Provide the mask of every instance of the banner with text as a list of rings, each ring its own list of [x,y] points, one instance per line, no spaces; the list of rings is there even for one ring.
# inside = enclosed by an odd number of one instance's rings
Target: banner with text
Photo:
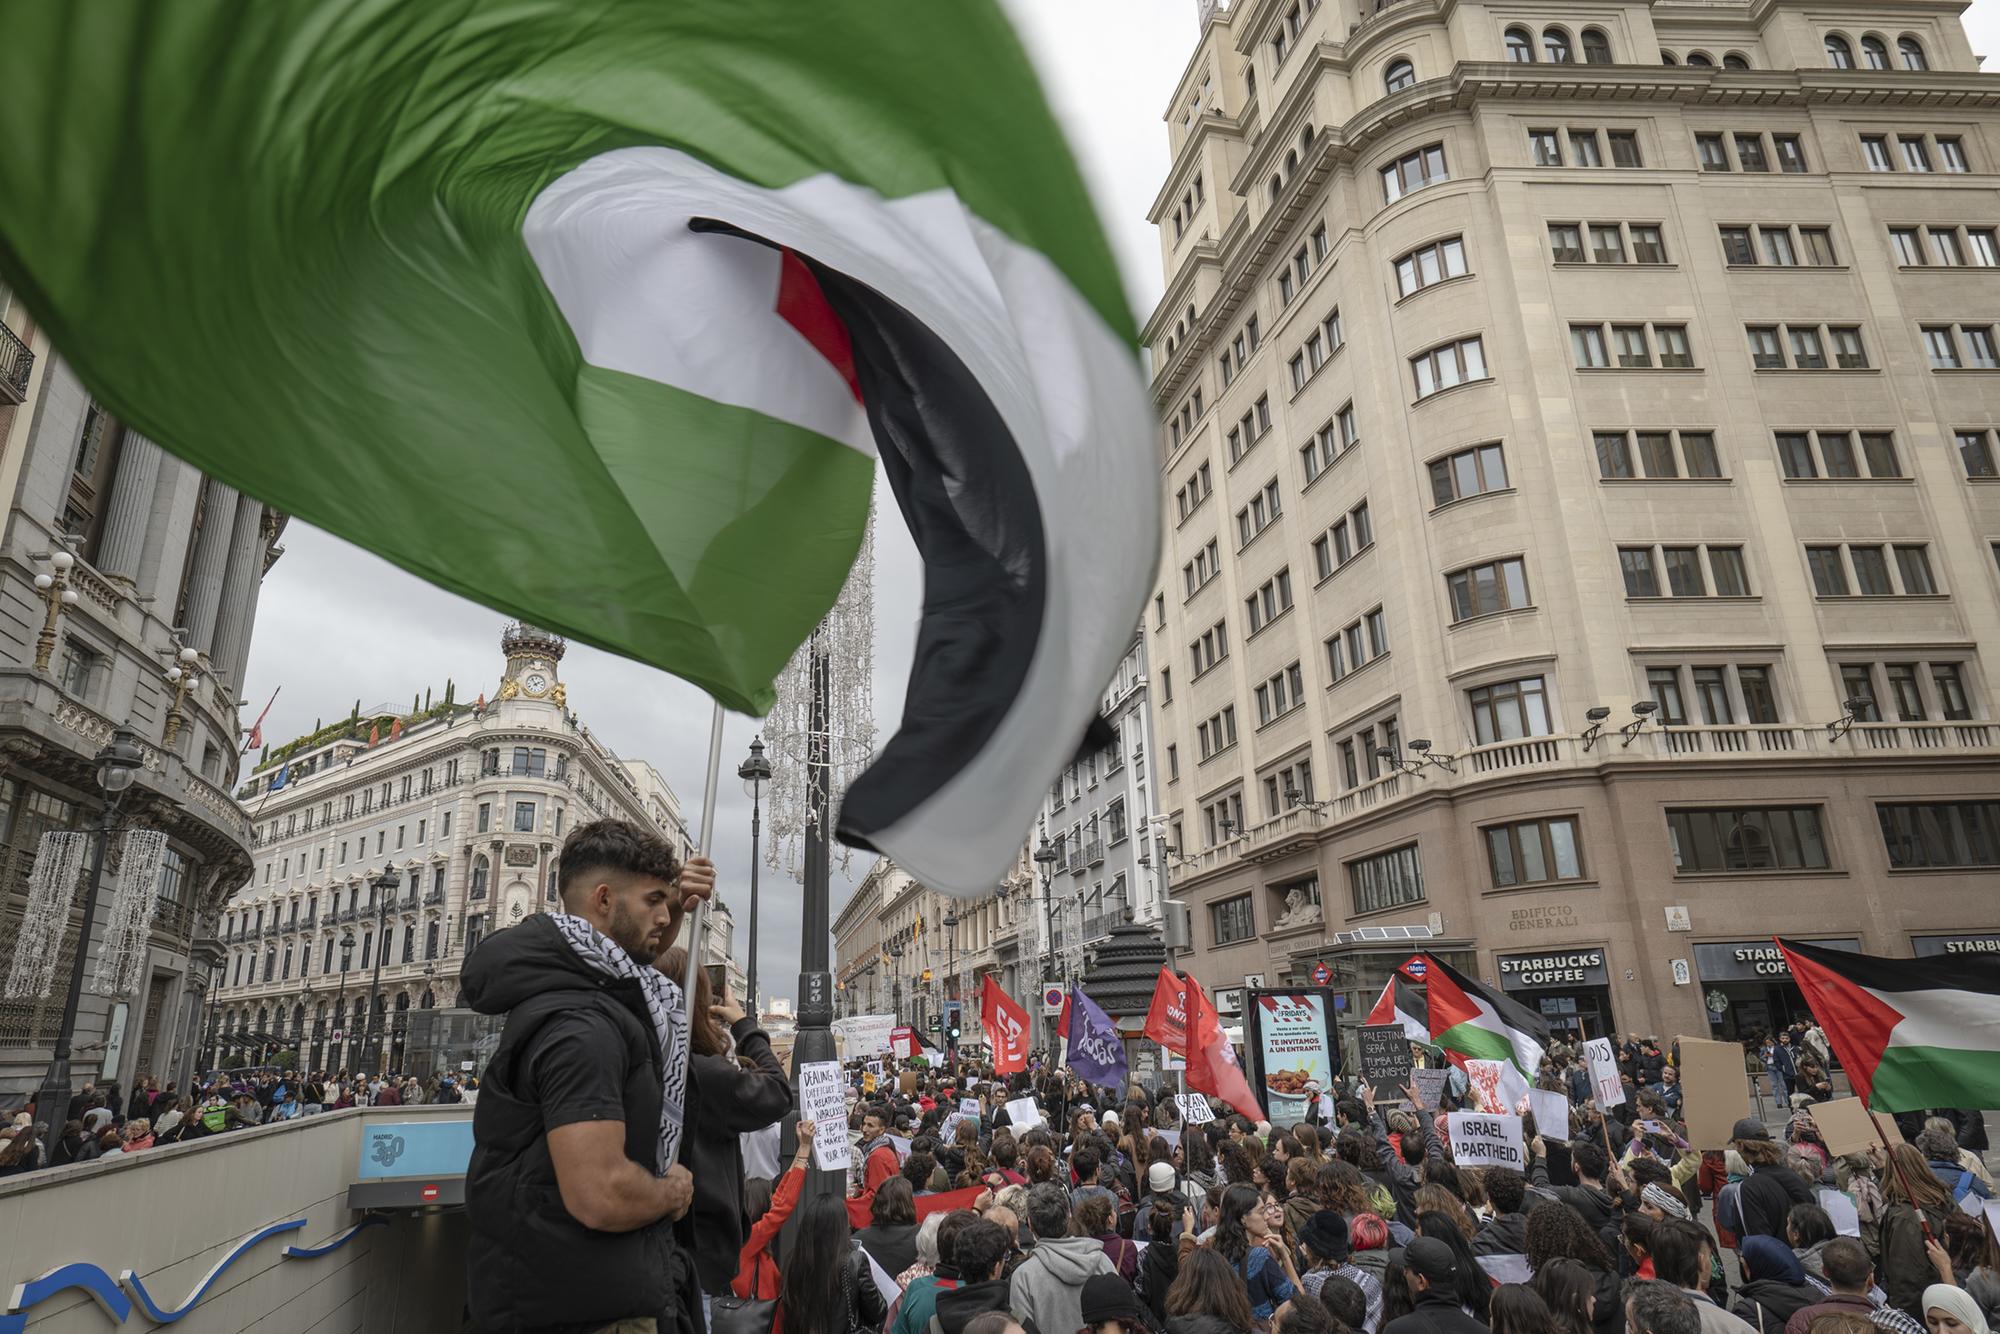
[[[843,1082],[839,1062],[805,1062],[799,1066],[800,1118],[815,1122],[814,1157],[822,1170],[848,1170],[852,1165]]]
[[[1522,1119],[1516,1115],[1479,1112],[1453,1112],[1447,1116],[1448,1134],[1454,1163],[1461,1169],[1470,1166],[1498,1166],[1521,1172],[1527,1171],[1522,1131]]]
[[[1267,1117],[1273,1126],[1291,1126],[1304,1119],[1308,1083],[1327,1091],[1340,1068],[1332,990],[1320,988],[1281,991],[1248,990],[1245,1005],[1250,1018],[1244,1035],[1255,1085],[1261,1087]]]

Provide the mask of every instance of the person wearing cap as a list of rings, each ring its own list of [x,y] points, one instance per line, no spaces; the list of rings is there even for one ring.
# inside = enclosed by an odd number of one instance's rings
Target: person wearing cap
[[[1381,1334],[1486,1334],[1487,1326],[1461,1309],[1456,1291],[1457,1261],[1448,1245],[1432,1237],[1418,1236],[1403,1249],[1404,1274],[1413,1302],[1413,1310],[1385,1324]]]
[[[1311,1265],[1300,1277],[1300,1286],[1317,1299],[1326,1283],[1335,1278],[1344,1278],[1359,1288],[1366,1302],[1368,1329],[1379,1328],[1384,1300],[1381,1279],[1375,1274],[1349,1263],[1350,1249],[1348,1223],[1343,1215],[1333,1210],[1318,1210],[1299,1233],[1298,1241]]]
[[[1740,1118],[1732,1129],[1732,1143],[1751,1172],[1739,1186],[1740,1237],[1767,1236],[1784,1241],[1787,1217],[1793,1205],[1815,1203],[1814,1196],[1797,1173],[1783,1165],[1784,1149],[1772,1139],[1764,1123],[1753,1117]]]
[[[1130,1284],[1116,1276],[1099,1274],[1085,1280],[1081,1296],[1082,1328],[1093,1334],[1149,1334],[1153,1327]]]

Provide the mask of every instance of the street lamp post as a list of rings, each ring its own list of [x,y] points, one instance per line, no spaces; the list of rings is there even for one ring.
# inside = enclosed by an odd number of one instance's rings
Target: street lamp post
[[[960,920],[955,911],[948,911],[942,921],[947,930],[948,950],[948,968],[946,994],[950,1001],[960,1002],[960,996],[955,962],[956,946],[956,927]],[[957,1038],[955,1025],[960,1022],[961,1009],[948,1004],[943,1007],[944,1048],[947,1070],[955,1074],[956,1067]]]
[[[98,785],[107,793],[97,829],[96,860],[85,892],[83,915],[62,1017],[48,1070],[37,1098],[38,1117],[56,1131],[67,1119],[72,1092],[70,1066],[86,963],[95,923],[95,912],[105,872],[109,840],[123,796],[135,781],[145,756],[130,728],[120,727],[96,757]],[[115,1077],[115,1071],[100,1071],[100,1078]]]
[[[365,1031],[364,1068],[372,1066],[378,1074],[382,1073],[384,1027],[382,1023],[380,996],[380,983],[382,968],[387,949],[386,935],[388,911],[403,878],[392,861],[372,883],[377,902],[377,931],[375,935],[375,962],[371,984],[368,1025]]]
[[[356,942],[351,926],[344,929],[340,944],[342,981],[340,987],[340,993],[337,997],[337,1011],[340,1001],[344,999],[345,977],[350,970],[353,951]],[[337,1050],[346,1047],[344,1035],[335,1035],[334,1044]],[[340,1019],[336,1014],[336,1030]],[[345,1069],[344,1063],[340,1068]]]
[[[758,999],[758,938],[759,928],[758,855],[761,820],[760,802],[762,785],[771,779],[772,770],[760,737],[754,737],[750,747],[750,753],[737,772],[753,802],[748,958],[746,974],[747,1004],[753,1015],[760,1009]]]
[[[1052,980],[1050,973],[1053,945],[1052,874],[1059,855],[1045,835],[1032,857],[1040,871],[1045,922],[1040,979],[1044,982]],[[1050,1020],[1048,1042],[1051,1053],[1054,1046],[1054,1023]],[[1039,987],[1035,1004],[1040,1007]]]

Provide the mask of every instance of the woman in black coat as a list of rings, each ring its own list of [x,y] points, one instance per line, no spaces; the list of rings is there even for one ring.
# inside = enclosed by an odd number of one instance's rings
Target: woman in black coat
[[[789,1078],[756,1020],[725,994],[718,1003],[712,998],[706,970],[700,970],[692,1012],[690,1078],[687,1121],[679,1159],[694,1178],[693,1204],[675,1229],[681,1244],[691,1252],[703,1292],[711,1296],[728,1294],[751,1223],[744,1204],[744,1173],[739,1136],[779,1122],[794,1104]],[[684,976],[685,951],[670,950],[655,965],[676,981]],[[735,1056],[729,1055],[723,1024],[735,1041]]]

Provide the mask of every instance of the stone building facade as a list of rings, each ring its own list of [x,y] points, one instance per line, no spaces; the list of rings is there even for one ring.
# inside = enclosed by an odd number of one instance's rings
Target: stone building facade
[[[1148,325],[1168,536],[1161,584],[1145,623],[1173,892],[1193,907],[1194,973],[1230,1002],[1247,977],[1298,983],[1325,961],[1353,1009],[1418,945],[1447,952],[1565,1028],[1741,1033],[1792,1018],[1801,1003],[1769,939],[1780,931],[1896,956],[1992,947],[2000,861],[2000,657],[2000,78],[1980,74],[1953,3],[1473,3],[1468,0],[1244,0],[1213,8],[1166,114],[1173,166],[1155,201],[1167,290]]]
[[[239,794],[249,818],[256,874],[229,902],[221,938],[226,951],[207,1048],[211,1061],[296,1050],[307,1069],[360,1069],[380,1039],[388,1069],[400,1068],[411,1011],[455,1006],[463,959],[483,936],[555,907],[559,849],[575,824],[603,818],[629,819],[655,829],[686,856],[692,848],[676,796],[650,764],[622,759],[580,720],[559,673],[565,641],[531,626],[512,624],[502,633],[503,671],[495,689],[467,704],[451,696],[407,715],[391,709],[369,710],[270,752]],[[715,963],[733,962],[733,924],[726,905],[717,904],[705,957]],[[391,863],[399,879],[393,895],[376,888]]]
[[[0,285],[0,488],[10,504],[0,551],[0,975],[11,965],[28,904],[28,882],[44,832],[96,829],[104,805],[94,759],[120,726],[131,729],[145,758],[138,779],[119,805],[90,949],[93,960],[103,943],[125,831],[158,830],[168,838],[138,990],[126,997],[83,993],[75,1037],[72,1080],[187,1079],[216,950],[220,905],[249,875],[248,825],[229,793],[238,773],[242,679],[263,576],[278,557],[284,516],[167,454],[98,404],[20,304]],[[77,886],[49,997],[0,998],[0,1103],[36,1088],[52,1054],[81,925],[84,885]]]

